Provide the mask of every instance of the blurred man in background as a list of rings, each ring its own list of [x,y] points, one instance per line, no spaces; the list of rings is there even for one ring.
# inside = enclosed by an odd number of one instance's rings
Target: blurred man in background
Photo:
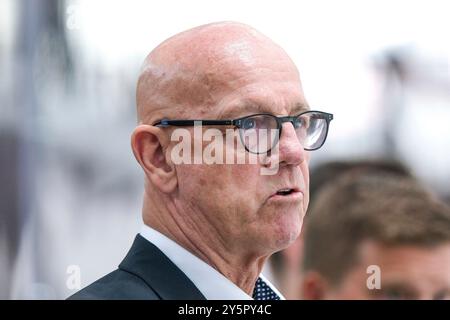
[[[433,196],[413,179],[390,174],[359,173],[349,172],[328,183],[319,193],[311,208],[304,230],[303,280],[299,288],[304,299],[450,299],[450,208]]]
[[[321,164],[312,169],[311,173],[310,188],[310,204],[313,205],[320,190],[329,183],[333,183],[339,176],[350,172],[354,175],[368,173],[394,175],[400,177],[413,177],[409,169],[403,164],[397,161],[386,159],[364,159],[352,161],[332,161]],[[301,270],[303,261],[303,248],[304,238],[302,232],[295,242],[287,248],[272,255],[270,259],[270,266],[269,270],[273,276],[274,281],[280,289],[287,299],[302,299],[301,293],[298,288],[303,279]],[[306,215],[305,220],[310,216]]]

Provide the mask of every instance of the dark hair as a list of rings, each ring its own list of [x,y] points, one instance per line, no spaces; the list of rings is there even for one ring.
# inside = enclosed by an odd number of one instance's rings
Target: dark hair
[[[317,271],[325,277],[332,285],[337,285],[351,266],[357,262],[359,245],[363,240],[371,240],[390,246],[407,244],[428,247],[432,247],[443,243],[450,242],[450,208],[440,201],[425,189],[413,178],[383,173],[368,172],[364,173],[349,172],[340,176],[334,181],[329,183],[320,190],[308,214],[304,230],[304,246],[303,267],[305,271],[312,270]]]
[[[387,173],[403,177],[413,177],[411,171],[403,164],[395,160],[387,159],[362,159],[364,160],[344,161],[334,161],[321,164],[315,167],[311,170],[310,187],[310,195],[311,193],[310,203],[312,204],[316,195],[322,187],[331,181],[333,181],[342,174],[352,172],[355,174],[360,173]]]

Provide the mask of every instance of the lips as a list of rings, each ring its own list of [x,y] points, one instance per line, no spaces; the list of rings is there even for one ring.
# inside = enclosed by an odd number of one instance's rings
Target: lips
[[[281,189],[276,192],[276,195],[283,195],[281,196],[292,194],[290,193],[294,192],[294,189],[293,188],[283,188],[285,189]]]
[[[287,188],[282,188],[278,189],[275,193],[271,195],[269,199],[276,200],[274,199],[281,200],[295,200],[302,197],[303,193],[299,188],[295,187],[285,187]]]

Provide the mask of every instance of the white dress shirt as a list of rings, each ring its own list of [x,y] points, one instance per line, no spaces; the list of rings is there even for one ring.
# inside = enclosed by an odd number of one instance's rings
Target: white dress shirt
[[[231,281],[211,266],[169,238],[147,225],[143,225],[140,235],[153,244],[167,256],[194,284],[207,300],[252,300],[252,297],[245,292]],[[281,293],[260,273],[261,279],[279,296],[281,300],[285,300]]]

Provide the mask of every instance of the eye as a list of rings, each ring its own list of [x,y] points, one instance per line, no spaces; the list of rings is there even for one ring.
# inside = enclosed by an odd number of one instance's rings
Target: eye
[[[401,300],[414,298],[414,294],[409,293],[405,290],[401,288],[388,288],[383,292],[382,297],[383,299],[394,300]]]
[[[242,125],[243,129],[247,130],[250,129],[254,129],[256,126],[256,120],[252,118],[248,118],[244,120]]]
[[[293,123],[295,129],[302,128],[303,128],[307,129],[309,126],[309,122],[310,122],[308,117],[306,116],[303,116],[296,118]]]
[[[450,298],[450,291],[448,290],[444,290],[442,291],[441,291],[434,295],[433,299],[436,300],[449,300]]]
[[[300,118],[296,118],[293,123],[295,129],[299,128],[302,124],[301,121],[301,119]]]

